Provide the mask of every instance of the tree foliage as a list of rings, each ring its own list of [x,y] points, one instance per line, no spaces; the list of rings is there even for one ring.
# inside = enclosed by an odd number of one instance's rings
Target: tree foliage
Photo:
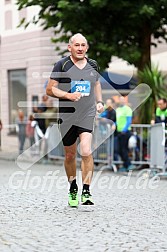
[[[145,103],[142,104],[139,108],[139,114],[140,122],[143,123],[147,123],[149,124],[152,118],[153,119],[155,116],[155,112],[157,104],[158,99],[161,98],[165,98],[167,93],[167,88],[164,84],[166,76],[164,76],[157,66],[152,65],[151,69],[150,67],[146,65],[144,69],[138,73],[140,83],[147,83],[147,86],[148,84],[152,91],[152,92],[148,99],[147,99]]]
[[[45,29],[51,28],[55,28],[55,35],[54,42],[63,41],[61,42],[66,42],[71,34],[79,32],[83,33],[87,38],[90,46],[89,57],[97,59],[102,69],[106,68],[112,56],[117,56],[122,58],[130,63],[135,65],[139,70],[143,69],[146,64],[150,66],[150,58],[151,38],[157,39],[157,44],[161,38],[167,40],[167,33],[165,27],[167,23],[167,0],[145,0],[139,1],[121,0],[117,1],[105,0],[29,0],[17,0],[18,8],[21,9],[25,7],[36,5],[40,6],[41,8],[38,16],[33,18],[32,22],[36,23],[40,20]]]

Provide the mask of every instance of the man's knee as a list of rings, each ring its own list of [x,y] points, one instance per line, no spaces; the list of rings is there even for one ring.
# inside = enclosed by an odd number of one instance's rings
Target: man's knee
[[[90,148],[85,148],[87,147],[83,148],[82,148],[81,152],[81,156],[85,157],[89,157],[92,153]]]
[[[76,157],[76,153],[72,152],[69,152],[65,154],[65,157],[66,161],[70,161],[69,162],[74,160]]]

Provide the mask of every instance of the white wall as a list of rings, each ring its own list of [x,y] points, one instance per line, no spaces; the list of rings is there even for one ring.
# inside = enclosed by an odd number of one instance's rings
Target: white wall
[[[32,24],[27,27],[27,29],[24,29],[24,27],[17,27],[19,24],[19,14],[18,7],[16,4],[16,0],[11,0],[11,4],[5,4],[5,0],[1,0],[0,3],[0,32],[1,36],[9,36],[21,33],[26,33],[32,31],[30,32],[37,30],[41,30],[41,26]],[[37,16],[40,9],[38,6],[32,6],[27,8],[26,7],[27,21],[28,21],[32,19],[35,14]],[[12,13],[12,29],[8,30],[5,30],[5,15],[6,11],[11,11]]]

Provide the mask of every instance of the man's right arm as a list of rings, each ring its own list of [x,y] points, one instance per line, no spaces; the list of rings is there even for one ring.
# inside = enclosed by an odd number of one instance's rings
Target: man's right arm
[[[59,89],[58,86],[58,81],[51,79],[50,78],[46,88],[46,94],[49,96],[62,99],[69,99],[68,97],[68,93],[64,91]]]
[[[46,89],[46,94],[49,96],[61,99],[65,99],[73,101],[77,101],[78,97],[80,98],[81,97],[81,93],[77,92],[71,93],[66,92],[58,88],[58,83],[59,85],[58,81],[51,79],[49,79]]]

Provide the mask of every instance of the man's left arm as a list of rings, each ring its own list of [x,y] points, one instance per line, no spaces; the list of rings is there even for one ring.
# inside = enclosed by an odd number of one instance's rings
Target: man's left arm
[[[102,100],[102,94],[101,85],[99,80],[97,80],[95,84],[95,91],[96,101],[97,103],[96,108],[99,113],[102,113],[104,110],[104,104]]]

